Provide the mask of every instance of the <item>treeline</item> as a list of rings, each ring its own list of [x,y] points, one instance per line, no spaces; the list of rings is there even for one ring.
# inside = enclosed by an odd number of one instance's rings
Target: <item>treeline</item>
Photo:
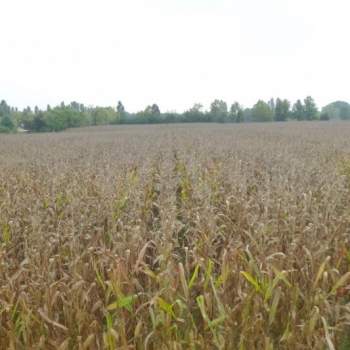
[[[142,111],[135,113],[129,113],[120,100],[115,108],[111,107],[93,107],[74,102],[67,105],[63,102],[59,105],[54,107],[48,106],[44,111],[35,106],[34,110],[28,107],[21,111],[8,105],[4,100],[0,102],[0,132],[14,132],[18,131],[41,132],[59,131],[75,127],[114,124],[145,124],[201,122],[229,123],[282,121],[293,120],[326,120],[335,119],[350,120],[350,103],[338,101],[325,106],[320,112],[313,98],[309,96],[303,100],[297,100],[293,105],[286,99],[272,99],[267,102],[260,100],[251,108],[245,108],[236,102],[229,106],[224,100],[216,100],[211,103],[209,110],[205,111],[201,104],[195,104],[189,109],[182,113],[168,112],[162,113],[157,104],[149,105]]]

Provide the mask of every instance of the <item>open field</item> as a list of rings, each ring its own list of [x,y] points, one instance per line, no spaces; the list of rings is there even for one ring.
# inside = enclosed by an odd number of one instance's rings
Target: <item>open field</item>
[[[286,124],[202,125],[123,126],[79,129],[57,134],[0,135],[0,349],[246,349],[350,349],[350,244],[350,123],[291,123]]]

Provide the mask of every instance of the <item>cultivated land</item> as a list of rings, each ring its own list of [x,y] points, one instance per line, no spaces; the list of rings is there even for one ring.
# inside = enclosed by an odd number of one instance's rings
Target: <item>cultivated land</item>
[[[0,135],[0,349],[309,349],[350,349],[350,295],[350,123],[301,122],[284,124],[123,126],[80,129],[57,134]]]

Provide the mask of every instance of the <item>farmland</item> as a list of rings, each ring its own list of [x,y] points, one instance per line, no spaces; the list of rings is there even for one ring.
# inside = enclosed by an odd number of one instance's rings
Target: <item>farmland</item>
[[[114,126],[75,129],[55,134],[1,135],[0,140],[0,349],[329,349],[350,349],[350,233],[350,124],[343,122],[291,122],[267,124],[198,124]]]

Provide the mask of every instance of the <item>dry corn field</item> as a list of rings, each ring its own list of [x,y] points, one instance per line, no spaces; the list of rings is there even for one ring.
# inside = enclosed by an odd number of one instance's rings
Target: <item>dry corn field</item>
[[[350,349],[350,151],[350,124],[314,122],[259,125],[183,125],[102,127],[73,130],[58,134],[9,135],[0,137],[0,349],[238,349],[242,350],[261,349]]]

